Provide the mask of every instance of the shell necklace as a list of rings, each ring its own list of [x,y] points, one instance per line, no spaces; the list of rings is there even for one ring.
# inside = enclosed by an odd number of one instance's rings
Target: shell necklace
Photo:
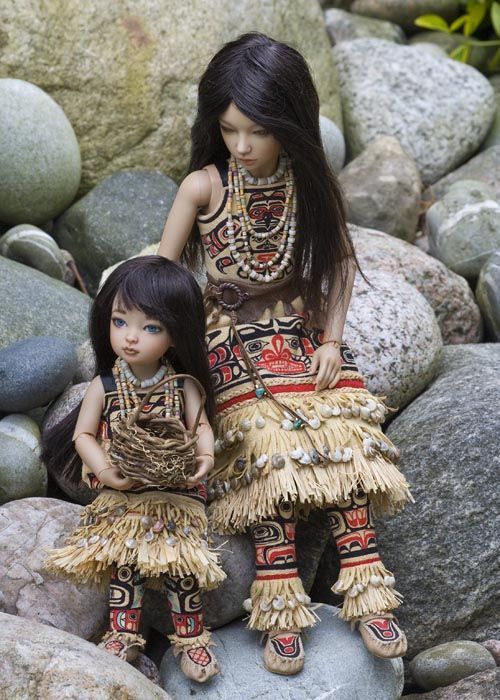
[[[147,388],[153,386],[166,376],[171,376],[175,374],[175,371],[169,363],[162,365],[153,377],[142,381],[138,380],[132,372],[127,362],[121,358],[117,358],[112,370],[117,389],[121,419],[125,418],[129,412],[139,406],[140,400],[137,395],[136,388]],[[161,413],[166,417],[181,417],[181,403],[179,391],[178,380],[176,379],[171,382],[165,383],[161,390],[164,394],[164,411]]]

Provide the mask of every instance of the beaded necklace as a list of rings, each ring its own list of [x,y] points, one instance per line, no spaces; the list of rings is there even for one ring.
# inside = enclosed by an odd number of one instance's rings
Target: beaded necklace
[[[284,155],[280,161],[277,172],[269,178],[257,178],[249,179],[250,174],[232,157],[229,162],[228,177],[227,222],[227,234],[229,242],[229,249],[235,262],[238,262],[239,269],[248,274],[249,278],[256,281],[268,283],[274,281],[288,265],[292,257],[296,233],[296,210],[297,206],[294,177],[289,159]],[[251,225],[251,220],[245,204],[245,181],[255,184],[264,184],[270,181],[274,182],[278,180],[278,172],[280,178],[284,173],[285,185],[285,202],[283,212],[278,222],[270,231],[256,232]],[[281,232],[281,237],[277,252],[269,260],[261,262],[254,256],[251,245],[252,239],[259,241],[268,239]],[[242,235],[241,244],[241,252],[237,249],[235,227],[232,211],[233,198],[236,202],[236,209]]]
[[[118,357],[112,369],[113,376],[116,384],[120,410],[120,415],[123,420],[131,411],[136,409],[141,404],[135,388],[144,388],[152,386],[162,379],[166,376],[171,376],[176,373],[170,363],[162,364],[156,375],[143,383],[135,377],[126,361]],[[162,389],[164,396],[164,417],[172,417],[181,418],[181,404],[178,381],[176,378],[174,381],[165,383]],[[157,381],[152,382],[153,378]]]

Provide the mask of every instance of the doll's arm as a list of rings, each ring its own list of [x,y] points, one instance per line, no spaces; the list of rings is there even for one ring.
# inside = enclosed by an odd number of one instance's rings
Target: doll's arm
[[[158,254],[175,261],[179,260],[193,227],[199,209],[208,205],[211,197],[212,189],[210,178],[206,170],[191,172],[183,181],[180,186],[166,222],[159,247]]]
[[[131,479],[124,477],[118,469],[110,466],[104,451],[98,443],[96,437],[103,408],[104,390],[100,378],[96,377],[92,381],[87,390],[81,406],[73,437],[75,448],[82,460],[103,484],[118,490],[123,490],[131,488],[135,482]]]
[[[197,484],[214,467],[214,435],[205,412],[203,410],[197,430],[198,440],[196,449],[197,457],[198,469],[196,473],[186,481],[190,484]],[[199,391],[195,384],[187,378],[184,383],[185,411],[186,424],[189,429],[193,428],[201,399]]]

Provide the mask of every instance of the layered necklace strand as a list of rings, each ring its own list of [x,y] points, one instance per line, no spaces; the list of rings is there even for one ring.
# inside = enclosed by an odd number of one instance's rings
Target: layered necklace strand
[[[121,358],[117,358],[112,370],[116,385],[120,409],[120,415],[122,419],[126,417],[129,412],[135,409],[139,406],[140,402],[136,389],[138,388],[143,389],[153,386],[166,376],[171,376],[176,373],[170,363],[161,366],[154,376],[146,380],[140,380],[134,375],[127,362]],[[164,396],[164,417],[172,417],[181,418],[181,405],[178,382],[176,379],[171,382],[165,383],[161,390]]]
[[[247,274],[249,278],[256,281],[268,283],[276,280],[289,263],[292,257],[296,233],[296,196],[293,172],[288,157],[282,155],[276,172],[268,178],[255,178],[237,162],[235,158],[230,159],[228,174],[227,225],[227,234],[229,242],[229,249],[240,270]],[[275,184],[283,175],[285,180],[285,202],[283,212],[278,222],[271,230],[257,232],[253,229],[245,201],[245,181],[251,184]],[[266,240],[281,232],[281,237],[277,252],[270,259],[264,262],[258,261],[253,252],[251,244],[253,239],[257,241]],[[242,234],[241,251],[237,249],[235,227],[232,211],[233,199],[236,204],[237,216]]]

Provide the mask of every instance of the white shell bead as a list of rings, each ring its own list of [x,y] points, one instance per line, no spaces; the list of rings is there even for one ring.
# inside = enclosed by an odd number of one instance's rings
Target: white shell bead
[[[343,408],[342,409],[342,416],[347,419],[351,418],[352,416],[352,412],[350,409],[350,408],[345,407]]]
[[[277,596],[272,600],[272,605],[274,609],[280,611],[284,609],[285,607],[285,602],[283,597],[281,596]]]
[[[281,422],[281,427],[285,430],[289,431],[293,430],[293,426],[294,428],[292,421],[288,419],[286,419]]]
[[[247,432],[251,430],[252,424],[250,420],[248,419],[242,419],[239,425],[240,429],[245,432]]]
[[[338,416],[341,414],[341,410],[340,407],[336,406],[334,407],[332,407],[332,416]]]
[[[273,455],[271,461],[273,467],[279,469],[284,468],[285,464],[285,459],[283,455],[278,453]]]
[[[333,462],[337,463],[342,461],[342,452],[340,449],[336,449],[333,453],[333,454],[330,455]]]
[[[385,576],[384,579],[384,584],[389,587],[394,587],[395,583],[395,578],[392,576]]]
[[[306,453],[305,452],[299,460],[300,463],[306,465],[311,464],[312,460],[311,456],[308,454]]]
[[[332,416],[333,412],[331,407],[326,405],[322,405],[320,408],[320,412],[323,417],[328,418]]]
[[[297,601],[293,599],[291,599],[287,602],[287,606],[291,609],[295,609],[297,606]]]
[[[250,598],[243,600],[243,607],[246,612],[251,613],[253,608],[252,603],[252,599]]]
[[[377,409],[377,403],[372,399],[368,399],[365,403],[366,408],[371,412]]]
[[[351,460],[353,455],[353,451],[350,447],[344,449],[342,459],[343,462],[347,462]]]
[[[259,468],[261,468],[265,466],[268,460],[268,455],[266,454],[262,454],[261,456],[257,458],[256,462],[256,466]]]
[[[244,435],[242,431],[237,431],[236,435],[236,439],[240,442],[242,442],[244,439]]]
[[[216,455],[220,454],[223,448],[223,444],[221,440],[219,439],[218,438],[215,442],[214,447],[214,452]]]
[[[295,595],[295,597],[299,603],[304,604],[306,600],[306,595],[302,593],[298,592],[296,592]]]
[[[316,416],[313,417],[313,418],[309,420],[309,426],[314,429],[318,429],[320,426],[320,419]]]
[[[377,587],[381,585],[382,581],[381,577],[377,575],[371,575],[370,580],[370,584],[373,586]]]
[[[291,458],[295,460],[297,460],[301,458],[303,456],[304,452],[302,448],[297,448],[289,453]]]
[[[267,612],[271,610],[272,606],[272,604],[266,601],[261,601],[260,605],[260,609],[265,612]]]
[[[255,424],[257,428],[263,428],[265,425],[265,420],[262,416],[258,416],[255,420]]]
[[[353,598],[357,596],[358,594],[358,590],[356,585],[355,585],[349,589],[347,593],[348,596]]]

